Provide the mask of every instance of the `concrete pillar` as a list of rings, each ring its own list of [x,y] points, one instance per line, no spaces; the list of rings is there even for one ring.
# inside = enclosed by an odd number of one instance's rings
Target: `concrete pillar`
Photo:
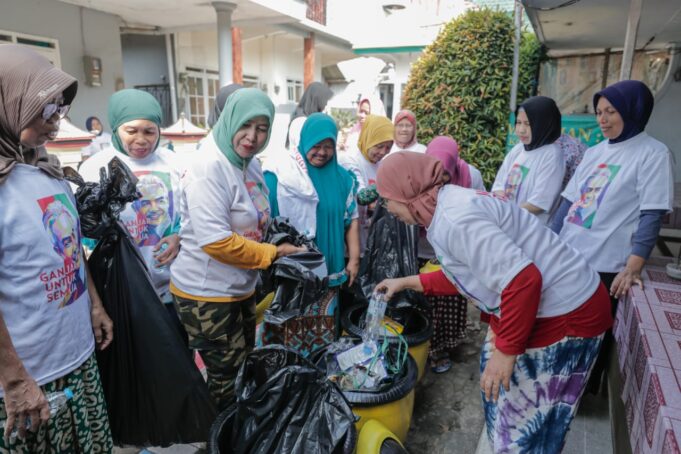
[[[631,0],[630,3],[628,19],[624,45],[620,75],[620,80],[627,80],[631,78],[632,67],[638,29],[640,19],[643,0]]]
[[[218,1],[213,1],[212,5],[216,11],[217,17],[218,48],[219,74],[220,86],[229,85],[232,81],[233,64],[232,59],[232,40],[231,21],[232,12],[236,9],[237,5],[233,3]]]
[[[243,84],[243,69],[242,46],[241,29],[237,27],[233,27],[231,31],[232,35],[232,49],[233,71],[232,79],[234,83]]]
[[[315,40],[314,33],[310,33],[309,37],[304,38],[304,87],[307,88],[314,80],[315,58],[315,51],[314,46]]]
[[[170,33],[166,33],[165,38],[166,52],[168,69],[169,79],[168,79],[170,91],[171,109],[172,118],[170,122],[172,125],[178,118],[178,111],[177,100],[176,85],[174,56],[172,39]]]

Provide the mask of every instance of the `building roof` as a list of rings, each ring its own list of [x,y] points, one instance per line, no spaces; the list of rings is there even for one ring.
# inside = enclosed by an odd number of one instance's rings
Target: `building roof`
[[[66,118],[65,118],[60,121],[59,131],[56,138],[50,142],[57,143],[82,141],[90,141],[94,139],[95,135],[79,128],[74,125]]]
[[[563,0],[521,0],[540,41],[552,50],[617,49],[624,46],[630,2],[621,0],[579,0],[567,2]],[[645,48],[650,49],[663,47],[672,42],[681,42],[681,2],[677,0],[643,0],[636,44],[637,49]]]
[[[164,136],[198,136],[196,135],[205,136],[208,132],[208,131],[195,125],[185,118],[184,111],[180,115],[180,119],[175,123],[167,128],[161,129],[161,134]]]

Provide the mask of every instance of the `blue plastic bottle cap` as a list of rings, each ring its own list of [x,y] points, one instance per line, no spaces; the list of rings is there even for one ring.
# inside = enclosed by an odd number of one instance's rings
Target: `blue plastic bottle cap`
[[[72,399],[74,396],[74,395],[71,389],[67,387],[68,388],[64,388],[63,392],[67,399],[68,400]]]

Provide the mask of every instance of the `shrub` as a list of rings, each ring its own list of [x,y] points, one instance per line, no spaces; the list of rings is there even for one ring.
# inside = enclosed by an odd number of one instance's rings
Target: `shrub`
[[[508,118],[513,56],[513,21],[505,12],[484,9],[468,12],[444,26],[435,41],[425,49],[423,54],[413,66],[404,94],[403,105],[414,112],[419,122],[419,140],[427,144],[435,135],[451,135],[459,143],[462,157],[480,170],[486,185],[490,186],[498,168],[503,160]],[[526,33],[521,47],[523,51],[518,101],[522,101],[531,92],[539,61],[539,44],[533,34]]]

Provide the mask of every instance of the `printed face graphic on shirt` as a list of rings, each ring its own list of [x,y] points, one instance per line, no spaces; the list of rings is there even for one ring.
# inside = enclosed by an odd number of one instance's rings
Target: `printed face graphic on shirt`
[[[58,302],[59,308],[67,306],[77,300],[85,291],[85,272],[82,262],[80,227],[77,213],[70,200],[65,194],[56,194],[37,201],[43,214],[43,225],[50,238],[54,252],[62,258],[64,264],[60,269],[46,271],[40,274],[40,278],[45,286],[47,303]]]
[[[247,180],[246,185],[248,192],[258,216],[258,232],[248,232],[243,235],[248,238],[260,242],[267,227],[271,212],[268,198],[262,184]]]
[[[590,229],[593,224],[598,209],[604,198],[611,183],[619,172],[621,166],[602,163],[597,166],[595,170],[586,180],[581,189],[581,196],[571,207],[568,212],[567,222],[579,225],[585,228]]]
[[[126,222],[126,227],[138,246],[154,246],[165,236],[171,233],[171,225],[174,213],[172,188],[169,173],[155,171],[139,171],[135,173],[138,178],[137,190],[141,193],[141,198],[133,202],[132,207],[136,214],[135,220]]]
[[[508,199],[515,201],[519,192],[523,182],[529,172],[529,168],[528,168],[516,163],[512,167],[507,177],[504,191]]]

